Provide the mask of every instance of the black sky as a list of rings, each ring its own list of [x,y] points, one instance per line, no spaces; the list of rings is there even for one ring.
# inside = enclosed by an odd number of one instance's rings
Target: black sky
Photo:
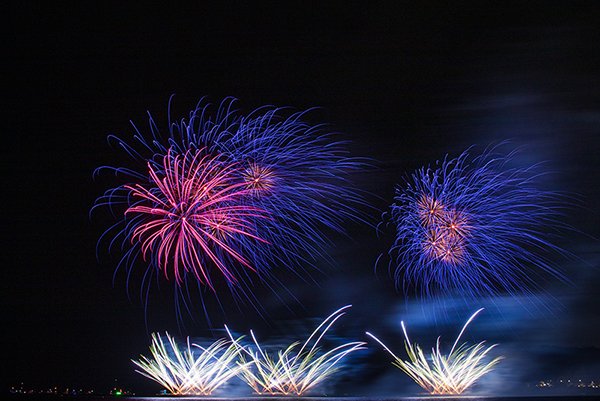
[[[145,129],[148,109],[164,127],[168,98],[175,92],[173,117],[183,117],[203,95],[216,103],[226,96],[236,96],[243,112],[267,104],[305,108],[321,106],[312,116],[352,140],[352,155],[375,158],[377,169],[356,177],[357,185],[379,197],[372,200],[375,220],[391,198],[394,185],[413,169],[476,144],[483,146],[508,139],[524,149],[520,162],[546,162],[553,175],[545,185],[577,196],[579,204],[565,213],[565,220],[584,234],[570,233],[559,243],[577,257],[560,261],[575,284],[547,283],[547,291],[557,299],[555,311],[542,317],[524,313],[511,300],[498,302],[511,310],[501,314],[501,329],[528,335],[496,335],[493,313],[482,324],[481,333],[506,344],[506,350],[531,349],[532,370],[547,369],[539,374],[556,375],[545,361],[555,353],[598,352],[600,334],[599,261],[600,218],[595,200],[600,199],[600,17],[596,3],[534,4],[471,7],[434,4],[416,6],[409,2],[337,4],[316,2],[291,5],[226,3],[218,5],[199,3],[192,7],[123,4],[110,9],[96,5],[12,5],[6,13],[6,80],[2,158],[3,193],[2,286],[6,356],[6,386],[23,381],[40,387],[54,384],[108,387],[115,380],[144,390],[145,381],[135,376],[129,359],[147,350],[149,331],[164,330],[197,336],[211,335],[201,320],[178,332],[168,291],[156,297],[145,324],[144,309],[135,295],[128,301],[123,274],[112,281],[115,260],[96,256],[96,240],[111,221],[105,215],[89,218],[88,212],[96,197],[112,184],[110,177],[92,180],[93,169],[104,164],[126,164],[127,158],[106,143],[106,134],[133,135],[129,119]],[[331,253],[338,267],[326,267],[319,288],[287,278],[305,308],[294,307],[295,318],[323,316],[345,303],[355,303],[349,333],[354,336],[367,329],[397,336],[398,316],[413,311],[383,272],[373,273],[375,257],[386,248],[370,227],[349,225],[350,238],[336,237]],[[266,323],[250,310],[231,311],[226,320],[243,330],[257,326],[265,334],[289,313],[263,292],[271,316]],[[598,361],[575,357],[573,370],[598,376]],[[385,375],[366,367],[370,383],[386,382]],[[530,371],[514,380],[537,380]]]

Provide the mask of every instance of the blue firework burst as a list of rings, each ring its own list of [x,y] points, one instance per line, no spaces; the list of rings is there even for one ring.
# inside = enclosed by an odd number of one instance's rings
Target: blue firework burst
[[[365,159],[347,157],[346,142],[337,140],[335,135],[326,131],[324,125],[312,125],[305,121],[307,111],[290,113],[284,108],[264,107],[236,121],[235,129],[217,130],[186,126],[185,131],[194,133],[195,142],[202,143],[242,166],[241,178],[252,192],[248,200],[252,205],[270,212],[272,219],[258,221],[257,232],[275,246],[257,248],[254,254],[256,264],[264,266],[288,266],[297,272],[304,271],[303,266],[314,266],[316,261],[328,258],[329,235],[333,232],[343,233],[345,220],[364,220],[358,209],[365,205],[362,194],[352,183],[351,176],[367,167]],[[241,238],[245,241],[254,241],[248,238]]]
[[[553,242],[553,233],[564,226],[560,223],[563,196],[555,192],[540,189],[538,180],[542,173],[539,165],[522,168],[511,166],[516,152],[502,153],[495,147],[473,157],[468,149],[457,158],[438,161],[434,167],[422,168],[414,172],[404,186],[397,186],[395,198],[388,216],[396,231],[395,241],[389,252],[397,286],[414,286],[425,296],[433,296],[457,290],[468,297],[506,293],[516,294],[537,287],[536,279],[542,272],[565,279],[552,262],[553,255],[564,252]]]
[[[273,269],[286,268],[307,279],[307,267],[316,265],[315,261],[326,258],[329,234],[333,232],[343,233],[345,220],[363,220],[356,208],[365,204],[350,180],[351,175],[365,166],[364,160],[347,157],[344,142],[337,140],[320,125],[312,125],[304,121],[306,112],[288,113],[286,108],[262,107],[245,116],[234,109],[234,99],[228,97],[217,108],[201,101],[187,118],[171,122],[169,113],[168,129],[161,131],[153,118],[149,115],[149,133],[145,134],[134,125],[135,134],[132,141],[111,135],[108,140],[123,149],[135,162],[129,167],[116,167],[104,166],[97,171],[108,170],[125,179],[123,184],[109,190],[97,200],[96,206],[109,205],[119,220],[103,237],[109,240],[111,247],[119,246],[124,253],[119,266],[125,266],[130,273],[135,263],[141,259],[140,246],[135,240],[140,218],[128,218],[122,210],[141,210],[132,191],[135,185],[150,187],[157,184],[148,179],[148,169],[152,171],[154,177],[169,176],[164,163],[166,155],[174,157],[202,152],[230,167],[231,174],[235,174],[235,185],[244,195],[235,197],[235,207],[243,207],[247,210],[260,210],[260,217],[247,213],[244,217],[244,232],[230,230],[227,234],[228,253],[217,248],[212,252],[235,272],[235,280],[225,280],[231,292],[259,308],[259,302],[253,292],[253,284],[258,281],[269,286],[276,292],[281,292],[284,286],[273,274]],[[151,255],[146,260],[148,271],[145,283],[169,261]],[[187,271],[195,271],[182,266],[180,284],[175,287],[179,293],[189,293],[188,284],[198,281]],[[237,267],[241,263],[228,255],[239,255],[250,269]]]

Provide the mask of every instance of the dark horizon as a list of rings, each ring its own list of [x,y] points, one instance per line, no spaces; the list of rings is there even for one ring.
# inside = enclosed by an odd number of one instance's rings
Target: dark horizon
[[[136,373],[130,360],[148,352],[150,332],[167,331],[180,337],[216,338],[225,322],[240,334],[253,328],[261,338],[295,337],[292,327],[308,334],[318,320],[346,303],[354,306],[332,333],[340,338],[366,340],[364,331],[374,332],[397,349],[403,348],[399,320],[405,320],[413,336],[427,347],[438,335],[450,343],[468,316],[481,306],[487,309],[469,330],[467,340],[496,342],[506,358],[478,389],[512,395],[538,380],[583,377],[600,381],[600,214],[595,204],[600,194],[600,9],[593,1],[559,5],[539,4],[466,7],[374,4],[351,7],[330,3],[322,5],[208,4],[185,8],[122,5],[111,9],[98,6],[49,7],[20,4],[10,6],[8,89],[5,121],[15,127],[6,128],[2,169],[5,182],[5,219],[3,234],[3,285],[7,358],[4,389],[24,383],[37,388],[59,385],[102,389],[118,383],[139,393],[151,393],[157,386]],[[115,182],[108,174],[92,178],[94,169],[102,165],[127,165],[127,157],[106,142],[108,133],[131,139],[134,133],[130,120],[148,134],[146,110],[166,130],[168,100],[174,94],[171,118],[184,118],[203,96],[214,104],[231,95],[244,113],[264,105],[289,106],[296,111],[316,107],[308,119],[325,124],[349,142],[351,156],[372,158],[375,167],[353,177],[357,186],[370,194],[371,209],[364,210],[375,225],[392,200],[394,188],[416,169],[475,145],[481,148],[506,141],[521,149],[517,162],[527,165],[542,163],[549,172],[542,185],[568,195],[573,201],[564,209],[564,222],[575,229],[563,231],[556,242],[572,256],[554,256],[572,283],[542,276],[542,290],[530,296],[483,299],[471,306],[449,297],[444,305],[426,303],[397,291],[385,265],[375,269],[376,258],[389,247],[390,235],[379,238],[373,226],[347,223],[348,236],[331,234],[333,267],[324,261],[313,285],[285,272],[280,275],[299,302],[288,297],[286,305],[262,285],[255,288],[269,314],[264,319],[248,305],[236,310],[230,303],[225,317],[215,307],[210,328],[200,314],[178,326],[169,284],[154,292],[146,312],[135,283],[128,299],[124,272],[113,273],[120,254],[109,255],[102,247],[96,259],[96,241],[114,220],[105,210],[88,217],[95,199]],[[421,389],[394,367],[379,348],[372,344],[362,357],[357,355],[332,391],[353,394],[420,394]]]

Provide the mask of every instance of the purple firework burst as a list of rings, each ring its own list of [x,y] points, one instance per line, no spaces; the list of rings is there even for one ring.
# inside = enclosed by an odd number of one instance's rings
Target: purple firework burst
[[[296,271],[328,257],[329,236],[332,232],[343,233],[346,220],[365,221],[359,211],[365,205],[364,196],[352,183],[351,176],[367,168],[366,159],[348,157],[345,143],[326,130],[324,125],[314,125],[305,121],[308,111],[289,113],[284,108],[265,107],[237,120],[232,129],[225,130],[203,129],[201,124],[179,126],[179,132],[192,133],[195,142],[204,144],[215,151],[221,153],[244,168],[242,178],[254,195],[248,201],[254,206],[268,211],[273,218],[262,220],[257,228],[260,237],[276,245],[270,248],[260,247],[254,254],[256,264],[266,266],[287,266]],[[241,237],[244,242],[250,239]]]
[[[553,241],[551,233],[564,226],[559,221],[562,196],[555,192],[543,190],[537,185],[541,174],[539,165],[524,168],[510,167],[516,152],[505,154],[494,148],[473,157],[468,150],[455,159],[446,158],[432,167],[422,168],[414,172],[406,185],[397,187],[395,198],[388,216],[396,231],[395,241],[389,252],[397,286],[416,286],[424,296],[432,296],[457,290],[468,297],[497,294],[504,292],[515,294],[530,290],[537,285],[533,277],[543,272],[565,279],[552,262],[552,253],[564,253]]]
[[[137,163],[132,167],[100,167],[127,179],[122,185],[109,190],[97,200],[96,206],[108,205],[120,220],[102,236],[109,239],[111,246],[120,245],[124,255],[120,264],[131,272],[134,265],[143,255],[151,273],[165,271],[165,266],[176,265],[178,292],[189,293],[189,281],[216,287],[204,275],[210,272],[209,263],[218,271],[227,272],[225,281],[234,295],[240,295],[259,309],[259,302],[253,292],[253,283],[258,280],[279,293],[284,286],[274,274],[275,268],[286,268],[304,278],[308,277],[306,267],[327,256],[328,237],[331,232],[343,233],[345,220],[362,220],[357,208],[365,204],[350,180],[351,175],[365,166],[365,161],[347,157],[344,142],[337,140],[320,125],[312,125],[304,121],[305,112],[287,114],[285,109],[262,107],[245,116],[233,109],[234,98],[227,98],[216,109],[201,102],[186,118],[173,123],[169,118],[167,131],[161,132],[153,118],[149,116],[150,133],[146,136],[135,126],[133,142],[111,135],[109,141],[121,147]],[[227,216],[226,222],[235,223],[235,229],[226,230],[226,244],[204,227],[195,227],[181,236],[176,230],[180,227],[188,228],[188,222],[169,221],[184,215],[178,209],[166,210],[173,195],[164,191],[158,180],[178,175],[168,169],[165,160],[183,161],[200,152],[205,156],[200,160],[215,160],[216,165],[227,169],[227,185],[235,190],[235,196],[228,196],[225,203],[210,203],[210,208],[201,212],[217,215],[221,212],[210,210],[216,206],[230,212],[245,211],[238,216]],[[166,230],[140,235],[144,227],[159,227],[147,222],[158,218]],[[180,183],[192,186],[203,177],[191,177],[192,169],[188,167]],[[170,234],[169,244],[177,244],[167,247],[161,244],[162,233]],[[203,203],[186,201],[186,208]],[[185,215],[198,215],[195,211],[185,209]],[[207,170],[207,166],[194,166],[199,172]],[[203,281],[198,276],[187,272],[202,272]],[[186,266],[196,261],[203,266]],[[197,254],[207,254],[206,258],[196,258]],[[186,249],[196,244],[201,249]],[[178,255],[185,255],[179,260],[171,260]],[[156,194],[164,196],[165,200],[156,198]]]

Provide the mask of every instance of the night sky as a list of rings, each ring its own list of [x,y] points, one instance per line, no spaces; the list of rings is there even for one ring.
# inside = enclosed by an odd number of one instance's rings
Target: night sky
[[[253,327],[262,338],[281,336],[296,328],[300,338],[316,324],[308,318],[323,317],[346,303],[355,305],[336,333],[349,339],[365,339],[364,330],[375,332],[389,344],[401,349],[400,318],[407,322],[410,332],[426,346],[440,333],[450,341],[471,312],[482,306],[488,308],[470,330],[468,340],[498,342],[506,360],[484,380],[490,391],[518,392],[540,379],[566,377],[600,378],[600,216],[597,205],[600,193],[600,12],[595,4],[571,2],[560,7],[542,3],[508,7],[415,6],[411,3],[324,5],[317,2],[294,5],[225,3],[219,6],[198,3],[194,8],[124,5],[109,9],[93,4],[68,7],[15,4],[6,14],[8,26],[4,64],[8,64],[2,155],[3,203],[2,276],[5,388],[22,382],[35,387],[55,385],[108,389],[115,382],[143,393],[159,388],[135,373],[130,359],[147,352],[150,332],[167,330],[176,336],[215,337],[224,322],[241,333]],[[507,140],[522,150],[516,162],[527,164],[542,162],[549,173],[542,185],[568,194],[573,201],[564,212],[564,222],[574,228],[565,231],[557,243],[573,255],[555,259],[571,280],[570,284],[546,277],[540,282],[544,289],[536,296],[482,300],[469,305],[447,298],[446,309],[397,293],[385,267],[375,270],[375,259],[390,246],[389,234],[378,238],[372,226],[348,223],[348,236],[331,235],[333,265],[323,262],[312,283],[282,272],[280,277],[300,302],[288,298],[285,305],[265,288],[256,287],[269,316],[262,318],[250,307],[214,309],[212,332],[201,314],[178,325],[168,283],[154,293],[147,311],[139,299],[139,283],[132,282],[128,299],[125,274],[112,275],[119,255],[96,250],[96,241],[113,220],[108,213],[88,214],[95,198],[117,182],[108,174],[94,179],[93,170],[100,165],[127,165],[127,156],[106,142],[108,133],[130,139],[134,132],[128,120],[147,132],[147,110],[165,129],[169,95],[174,94],[172,118],[185,117],[203,95],[214,103],[233,95],[242,113],[267,104],[303,109],[318,106],[309,119],[326,123],[348,141],[351,155],[373,159],[373,168],[352,178],[359,189],[370,193],[371,208],[363,210],[375,224],[392,199],[394,186],[416,168],[475,145],[483,147]],[[351,394],[386,393],[418,394],[419,388],[392,366],[375,345],[356,360],[346,377]]]

